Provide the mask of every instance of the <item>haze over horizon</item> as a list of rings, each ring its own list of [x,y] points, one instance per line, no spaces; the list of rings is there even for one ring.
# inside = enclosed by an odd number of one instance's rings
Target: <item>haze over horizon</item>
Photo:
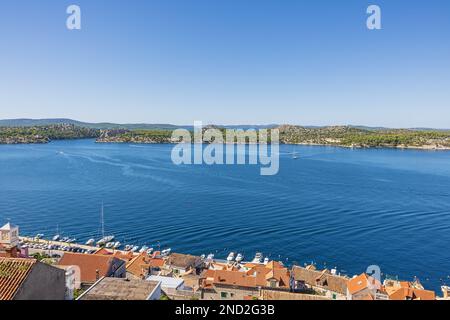
[[[401,128],[448,128],[450,113],[450,44],[447,40],[450,33],[450,2],[441,0],[423,1],[349,0],[342,3],[326,0],[303,2],[288,0],[281,2],[266,0],[256,2],[235,0],[210,2],[206,0],[134,2],[99,0],[95,1],[80,0],[75,2],[82,9],[82,31],[69,31],[65,27],[67,2],[20,0],[3,4],[0,14],[0,35],[5,45],[0,54],[0,119],[34,118],[68,118],[84,122],[139,123],[161,123],[179,125],[191,125],[195,119],[207,124],[243,125],[268,124],[290,124],[310,126],[343,125]],[[366,9],[369,4],[378,4],[382,10],[382,30],[370,31],[366,28]]]

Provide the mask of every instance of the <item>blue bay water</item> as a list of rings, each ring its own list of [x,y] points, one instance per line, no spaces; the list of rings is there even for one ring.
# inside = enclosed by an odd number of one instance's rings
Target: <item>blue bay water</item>
[[[107,232],[114,235],[123,243],[155,245],[160,240],[162,247],[170,247],[175,251],[195,254],[214,253],[219,257],[226,257],[229,251],[241,252],[250,259],[257,251],[288,263],[317,263],[318,267],[334,267],[350,276],[361,273],[370,265],[379,264],[383,273],[411,280],[416,275],[426,287],[438,290],[442,279],[450,280],[450,152],[376,149],[362,150],[315,146],[300,146],[295,149],[301,155],[297,161],[292,159],[293,146],[280,146],[280,172],[274,176],[259,176],[259,166],[175,166],[170,159],[172,145],[97,144],[93,140],[55,141],[45,145],[0,145],[0,224],[9,219],[21,227],[21,234],[45,233],[49,238],[55,234],[58,224],[61,233],[85,241],[89,238],[99,236],[101,202],[105,203],[105,223]]]

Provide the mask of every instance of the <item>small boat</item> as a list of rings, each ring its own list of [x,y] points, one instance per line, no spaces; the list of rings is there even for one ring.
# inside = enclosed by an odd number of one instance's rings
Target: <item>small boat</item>
[[[95,239],[92,239],[92,238],[88,240],[85,244],[90,246],[94,244],[95,243]]]
[[[214,258],[214,254],[210,253],[212,254],[208,254],[206,258],[208,260],[213,260]]]
[[[135,252],[139,250],[139,246],[134,246],[131,250],[131,252]]]
[[[131,245],[125,245],[124,249],[125,251],[129,251],[134,247]]]
[[[169,248],[161,251],[161,255],[166,256],[170,254],[171,252],[171,248]]]
[[[70,243],[74,243],[78,240],[75,238],[70,238],[72,239],[68,239],[67,242]]]
[[[154,249],[153,248],[149,248],[147,251],[147,254],[150,255],[152,254]]]
[[[142,247],[139,251],[139,253],[143,253],[147,251],[148,250],[148,246],[145,245],[143,246]]]
[[[106,236],[101,239],[97,242],[97,245],[101,246],[105,245],[110,242],[114,240],[115,237],[112,235],[110,236]]]
[[[269,263],[269,259],[267,256],[264,260],[264,265],[267,265]]]
[[[45,235],[40,233],[38,234],[37,234],[35,238],[39,240],[40,239]]]
[[[109,242],[107,243],[106,243],[105,247],[108,248],[112,248],[114,246],[114,242]]]
[[[55,235],[52,239],[54,241],[58,241],[59,240],[61,236],[59,234]]]
[[[68,242],[69,238],[70,237],[65,237],[61,239],[61,242]]]
[[[114,249],[118,249],[121,245],[122,244],[118,241],[114,243],[113,247]]]
[[[228,255],[227,260],[228,262],[232,262],[233,261],[235,257],[234,252],[232,252]]]
[[[299,157],[296,152],[295,147],[292,154],[292,158],[295,160],[299,159]]]
[[[262,253],[258,252],[255,255],[254,260],[253,258],[252,263],[259,263],[257,264],[261,263],[261,261],[263,257]]]
[[[243,255],[240,253],[238,253],[235,260],[236,260],[236,262],[240,263],[243,259]]]

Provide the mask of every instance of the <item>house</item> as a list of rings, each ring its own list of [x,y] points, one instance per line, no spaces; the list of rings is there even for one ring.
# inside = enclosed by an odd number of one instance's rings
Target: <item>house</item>
[[[262,287],[275,288],[279,288],[287,290],[291,289],[290,288],[290,274],[287,268],[283,266],[278,262],[274,261],[270,261],[265,265],[256,265],[246,271],[247,276],[252,276],[256,278],[258,286]]]
[[[436,300],[436,296],[434,291],[425,290],[421,284],[417,281],[413,282],[402,281],[387,279],[384,283],[385,290],[389,296],[389,300]]]
[[[0,300],[65,300],[65,272],[57,268],[40,262],[34,259],[14,258],[6,258],[0,257]]]
[[[186,286],[184,279],[179,277],[175,278],[171,277],[154,275],[150,275],[147,279],[149,281],[155,281],[161,283],[161,287],[162,293],[169,297],[170,299],[175,300],[191,300],[200,298],[200,293],[192,287]]]
[[[65,300],[73,300],[75,291],[81,288],[81,284],[80,273],[78,272],[78,268],[75,266],[60,266],[58,265],[54,267],[56,267],[62,270],[64,270],[65,274],[66,294]]]
[[[291,285],[294,292],[302,292],[312,290],[322,294],[328,298],[334,300],[346,300],[348,278],[346,277],[334,274],[327,269],[320,271],[311,265],[306,267],[294,266],[292,269],[292,280]]]
[[[138,279],[145,279],[149,275],[158,275],[163,267],[165,262],[162,258],[154,258],[146,253],[144,252],[135,257],[126,264],[126,272],[129,277],[134,277]]]
[[[348,281],[347,286],[347,300],[388,300],[388,295],[385,290],[384,286],[382,286],[381,282],[365,273],[354,277]]]
[[[19,227],[15,226],[10,223],[8,223],[0,228],[0,257],[14,258],[18,258],[20,254],[19,245]]]
[[[202,275],[201,283],[202,293],[202,299],[209,300],[244,300],[245,297],[255,297],[259,296],[259,288],[256,282],[256,278],[247,276],[245,272],[241,271],[221,270],[206,270]]]
[[[158,300],[161,295],[161,283],[157,281],[150,281],[121,278],[102,277],[83,293],[77,300]]]
[[[161,284],[161,288],[164,290],[180,290],[184,289],[184,280],[180,278],[175,278],[164,276],[156,276],[152,275],[148,277],[147,276],[147,281],[153,281],[160,282]]]
[[[90,286],[101,278],[104,277],[109,277],[124,278],[126,275],[125,261],[109,255],[92,255],[76,253],[70,253],[66,252],[62,257],[58,263],[59,266],[76,266],[79,268],[81,283],[82,287]]]
[[[203,262],[201,258],[197,256],[176,253],[172,253],[169,257],[166,258],[164,266],[166,270],[176,275],[182,275],[188,273],[198,273],[203,266]]]
[[[287,268],[284,268],[280,263],[271,261],[266,265],[255,264],[247,266],[238,270],[234,269],[209,269],[204,272],[200,281],[203,299],[212,300],[243,300],[247,298],[258,298],[261,288],[269,288],[280,291],[290,291],[290,274]]]

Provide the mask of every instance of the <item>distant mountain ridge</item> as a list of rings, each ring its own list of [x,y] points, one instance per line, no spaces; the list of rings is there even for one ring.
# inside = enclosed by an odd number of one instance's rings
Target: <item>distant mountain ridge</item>
[[[104,122],[100,123],[94,123],[84,122],[67,118],[59,118],[37,119],[19,118],[21,119],[8,119],[0,120],[0,127],[24,127],[43,126],[63,124],[71,124],[76,126],[97,129],[120,129],[135,130],[139,129],[144,130],[173,130],[181,128],[190,130],[194,127],[190,125],[156,124],[142,123],[121,124]],[[267,125],[217,125],[217,127],[230,128],[236,128],[247,129],[252,128],[256,129],[269,128],[273,128],[279,126],[276,124],[271,124]]]
[[[0,127],[25,127],[42,126],[62,124],[72,124],[77,126],[95,129],[120,129],[135,130],[139,129],[146,130],[172,130],[180,128],[191,130],[194,126],[190,125],[184,125],[140,123],[136,123],[122,124],[105,122],[97,123],[84,122],[67,118],[55,118],[37,119],[19,118],[17,119],[6,119],[0,120]],[[269,124],[265,125],[215,125],[218,127],[234,129],[248,129],[252,128],[254,129],[275,128],[279,126],[279,124]],[[358,125],[350,125],[347,127],[351,127],[364,130],[372,130],[376,131],[381,130],[388,130],[392,128],[384,127],[374,127]],[[409,130],[424,131],[432,130],[439,131],[446,131],[449,129],[421,128],[409,128]],[[329,126],[302,126],[306,128],[324,128]]]
[[[24,127],[43,126],[63,124],[71,124],[76,126],[89,128],[96,129],[126,129],[130,130],[137,129],[148,129],[169,130],[173,130],[179,128],[190,127],[188,126],[179,126],[168,124],[147,124],[143,123],[129,124],[103,123],[94,123],[84,122],[76,120],[65,118],[34,119],[21,118],[23,119],[8,119],[0,120],[0,127]]]

